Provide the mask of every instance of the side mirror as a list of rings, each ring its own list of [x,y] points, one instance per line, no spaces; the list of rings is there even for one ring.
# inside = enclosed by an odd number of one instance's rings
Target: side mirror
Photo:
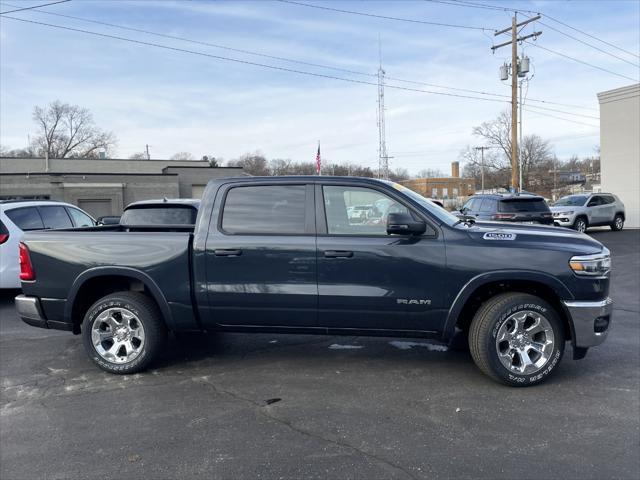
[[[426,223],[420,220],[416,221],[410,214],[404,213],[389,213],[387,220],[387,234],[392,235],[392,234],[405,235],[420,235],[426,231]]]

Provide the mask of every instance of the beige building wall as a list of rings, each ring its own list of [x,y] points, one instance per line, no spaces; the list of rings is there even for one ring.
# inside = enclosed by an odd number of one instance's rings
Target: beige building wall
[[[640,84],[633,85],[599,93],[600,113],[601,178],[602,192],[614,193],[622,200],[626,208],[626,218],[625,227],[632,228],[640,228]]]

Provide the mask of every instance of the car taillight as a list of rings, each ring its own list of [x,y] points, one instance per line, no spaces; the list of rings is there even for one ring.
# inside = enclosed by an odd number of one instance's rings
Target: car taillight
[[[30,257],[28,248],[22,241],[19,245],[19,258],[20,272],[19,279],[25,281],[31,281],[35,280],[35,272],[32,265]]]
[[[0,233],[0,244],[2,244],[6,242],[9,238],[9,234],[8,233],[6,234]]]
[[[550,212],[546,213],[543,213],[542,216],[544,218],[550,218],[554,215]]]
[[[508,213],[496,213],[491,216],[492,221],[493,220],[501,220],[512,219],[516,217],[516,214]]]

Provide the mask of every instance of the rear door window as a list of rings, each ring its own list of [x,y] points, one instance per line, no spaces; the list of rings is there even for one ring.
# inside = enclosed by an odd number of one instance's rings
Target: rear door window
[[[91,218],[83,212],[75,208],[66,208],[73,221],[76,227],[94,226],[95,224]]]
[[[484,198],[486,199],[483,199],[479,209],[480,212],[485,213],[491,213],[496,211],[497,204],[497,200],[489,198]]]
[[[500,202],[500,211],[508,213],[529,212],[548,212],[549,208],[543,198],[538,199],[524,199],[504,200]]]
[[[305,234],[306,185],[272,185],[270,186],[245,186],[231,188],[227,193],[222,215],[222,228],[226,233],[235,234],[278,234],[282,235]]]
[[[39,208],[43,223],[45,228],[50,229],[71,228],[73,225],[69,216],[63,206],[41,206]]]
[[[10,220],[19,228],[23,231],[38,230],[43,229],[44,227],[43,221],[36,207],[26,207],[22,208],[18,208],[5,211],[5,213]]]

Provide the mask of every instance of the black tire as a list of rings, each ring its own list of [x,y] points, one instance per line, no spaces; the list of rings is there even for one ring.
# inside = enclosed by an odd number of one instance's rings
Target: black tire
[[[584,233],[586,233],[587,230],[589,225],[588,226],[588,221],[586,217],[582,216],[576,218],[572,227],[575,230]]]
[[[99,367],[108,372],[118,374],[130,374],[142,371],[147,368],[149,364],[157,358],[162,351],[167,337],[167,330],[158,307],[154,301],[142,293],[125,291],[114,293],[101,298],[90,307],[84,318],[82,332],[84,346],[91,360]],[[119,309],[124,309],[125,312],[134,314],[135,321],[142,325],[143,340],[139,343],[135,352],[136,356],[129,361],[111,361],[107,359],[98,352],[99,347],[106,350],[104,342],[97,346],[92,340],[92,330],[100,314],[112,308],[116,316]],[[106,334],[111,333],[107,329]]]
[[[624,219],[623,215],[619,214],[616,214],[612,223],[610,226],[611,230],[616,231],[620,231],[623,229],[624,223]]]
[[[498,295],[490,299],[481,306],[474,317],[469,334],[469,343],[471,354],[477,366],[486,374],[495,380],[506,385],[521,387],[534,385],[545,381],[557,367],[564,353],[565,339],[563,326],[557,313],[547,302],[533,295],[512,292]],[[502,326],[511,319],[512,315],[525,311],[530,311],[538,314],[548,321],[552,329],[553,339],[546,362],[535,371],[528,374],[518,373],[507,368],[501,361],[498,354],[497,335]]]

